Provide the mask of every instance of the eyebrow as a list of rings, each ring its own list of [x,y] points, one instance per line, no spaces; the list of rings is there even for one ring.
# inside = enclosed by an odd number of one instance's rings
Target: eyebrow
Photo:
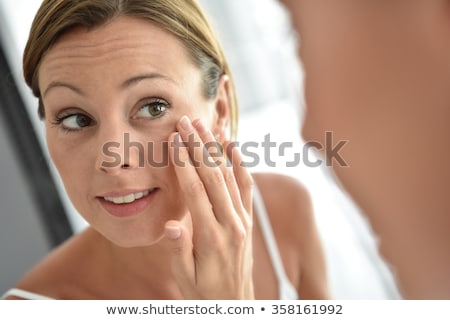
[[[175,83],[175,81],[168,77],[158,73],[148,73],[134,76],[124,81],[121,85],[121,89],[125,89],[131,86],[136,85],[143,80],[154,79],[161,79],[169,81]],[[80,95],[85,96],[85,93],[79,88],[71,84],[60,81],[52,81],[47,87],[43,94],[44,98],[48,92],[52,89],[58,87],[62,87],[67,88],[71,90]]]
[[[42,96],[45,97],[51,89],[58,87],[64,87],[69,89],[75,92],[80,95],[85,96],[84,92],[80,89],[77,87],[67,83],[59,81],[52,81],[47,87],[44,92]]]

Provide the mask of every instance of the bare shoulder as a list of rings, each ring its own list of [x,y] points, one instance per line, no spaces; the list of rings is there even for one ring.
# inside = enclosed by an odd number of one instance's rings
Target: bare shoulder
[[[309,190],[297,179],[286,175],[261,173],[253,175],[254,181],[261,193],[282,258],[285,269],[291,282],[295,284],[300,295],[305,299],[325,299],[329,298],[325,259],[316,222]]]
[[[82,290],[84,279],[84,270],[86,270],[86,266],[79,265],[81,260],[89,264],[91,253],[85,249],[82,249],[86,239],[90,237],[89,232],[84,232],[71,238],[53,250],[35,266],[24,275],[15,286],[15,288],[27,291],[36,294],[56,299],[68,299],[67,292],[75,293]],[[18,299],[18,297],[13,296],[9,296],[5,299]]]
[[[270,219],[271,224],[278,241],[285,244],[290,247],[295,246],[297,251],[303,242],[302,236],[308,234],[308,230],[314,225],[313,221],[312,207],[310,194],[304,183],[293,177],[276,173],[255,173],[253,176],[254,182],[261,194]]]
[[[260,191],[263,197],[265,206],[266,206],[269,212],[276,213],[276,216],[270,218],[275,220],[284,219],[296,219],[294,220],[305,218],[311,213],[311,200],[309,191],[301,181],[293,177],[277,173],[254,173],[253,175],[254,183]]]

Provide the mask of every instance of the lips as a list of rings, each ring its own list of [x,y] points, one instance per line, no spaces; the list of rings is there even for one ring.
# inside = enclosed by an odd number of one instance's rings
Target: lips
[[[103,197],[105,200],[116,204],[129,203],[131,203],[146,196],[150,193],[154,191],[156,188],[154,188],[150,190],[146,190],[142,192],[131,193],[123,196],[117,196],[115,197],[111,196],[107,196]]]
[[[100,203],[107,212],[113,216],[118,217],[128,217],[136,215],[140,213],[150,205],[154,200],[160,188],[153,188],[151,189],[135,192],[127,191],[115,192],[103,195],[104,196],[97,197]]]

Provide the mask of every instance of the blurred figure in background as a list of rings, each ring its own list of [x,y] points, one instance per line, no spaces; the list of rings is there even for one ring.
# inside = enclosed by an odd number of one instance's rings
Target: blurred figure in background
[[[410,299],[450,299],[450,198],[448,193],[450,148],[450,58],[450,2],[446,0],[412,1],[393,0],[389,1],[370,1],[350,0],[334,1],[280,0],[289,9],[300,40],[299,55],[304,67],[306,111],[302,132],[304,139],[325,142],[325,131],[332,131],[334,141],[349,140],[341,155],[350,166],[346,167],[334,162],[333,169],[335,176],[365,214],[380,241],[379,250],[394,270],[402,295]]]

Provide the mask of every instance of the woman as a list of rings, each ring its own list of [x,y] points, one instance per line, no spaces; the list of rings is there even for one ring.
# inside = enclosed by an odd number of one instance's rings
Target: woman
[[[45,120],[49,151],[73,204],[89,224],[88,228],[59,247],[24,277],[8,295],[8,299],[49,297],[59,299],[261,299],[296,298],[318,299],[327,297],[325,266],[307,192],[297,181],[283,176],[267,174],[250,175],[242,166],[239,152],[226,140],[228,124],[235,133],[237,108],[231,74],[221,49],[196,1],[148,0],[121,1],[93,0],[80,2],[48,0],[43,2],[33,24],[24,55],[24,70],[26,81],[39,101],[39,113]],[[229,167],[218,146],[223,146],[231,163]]]

